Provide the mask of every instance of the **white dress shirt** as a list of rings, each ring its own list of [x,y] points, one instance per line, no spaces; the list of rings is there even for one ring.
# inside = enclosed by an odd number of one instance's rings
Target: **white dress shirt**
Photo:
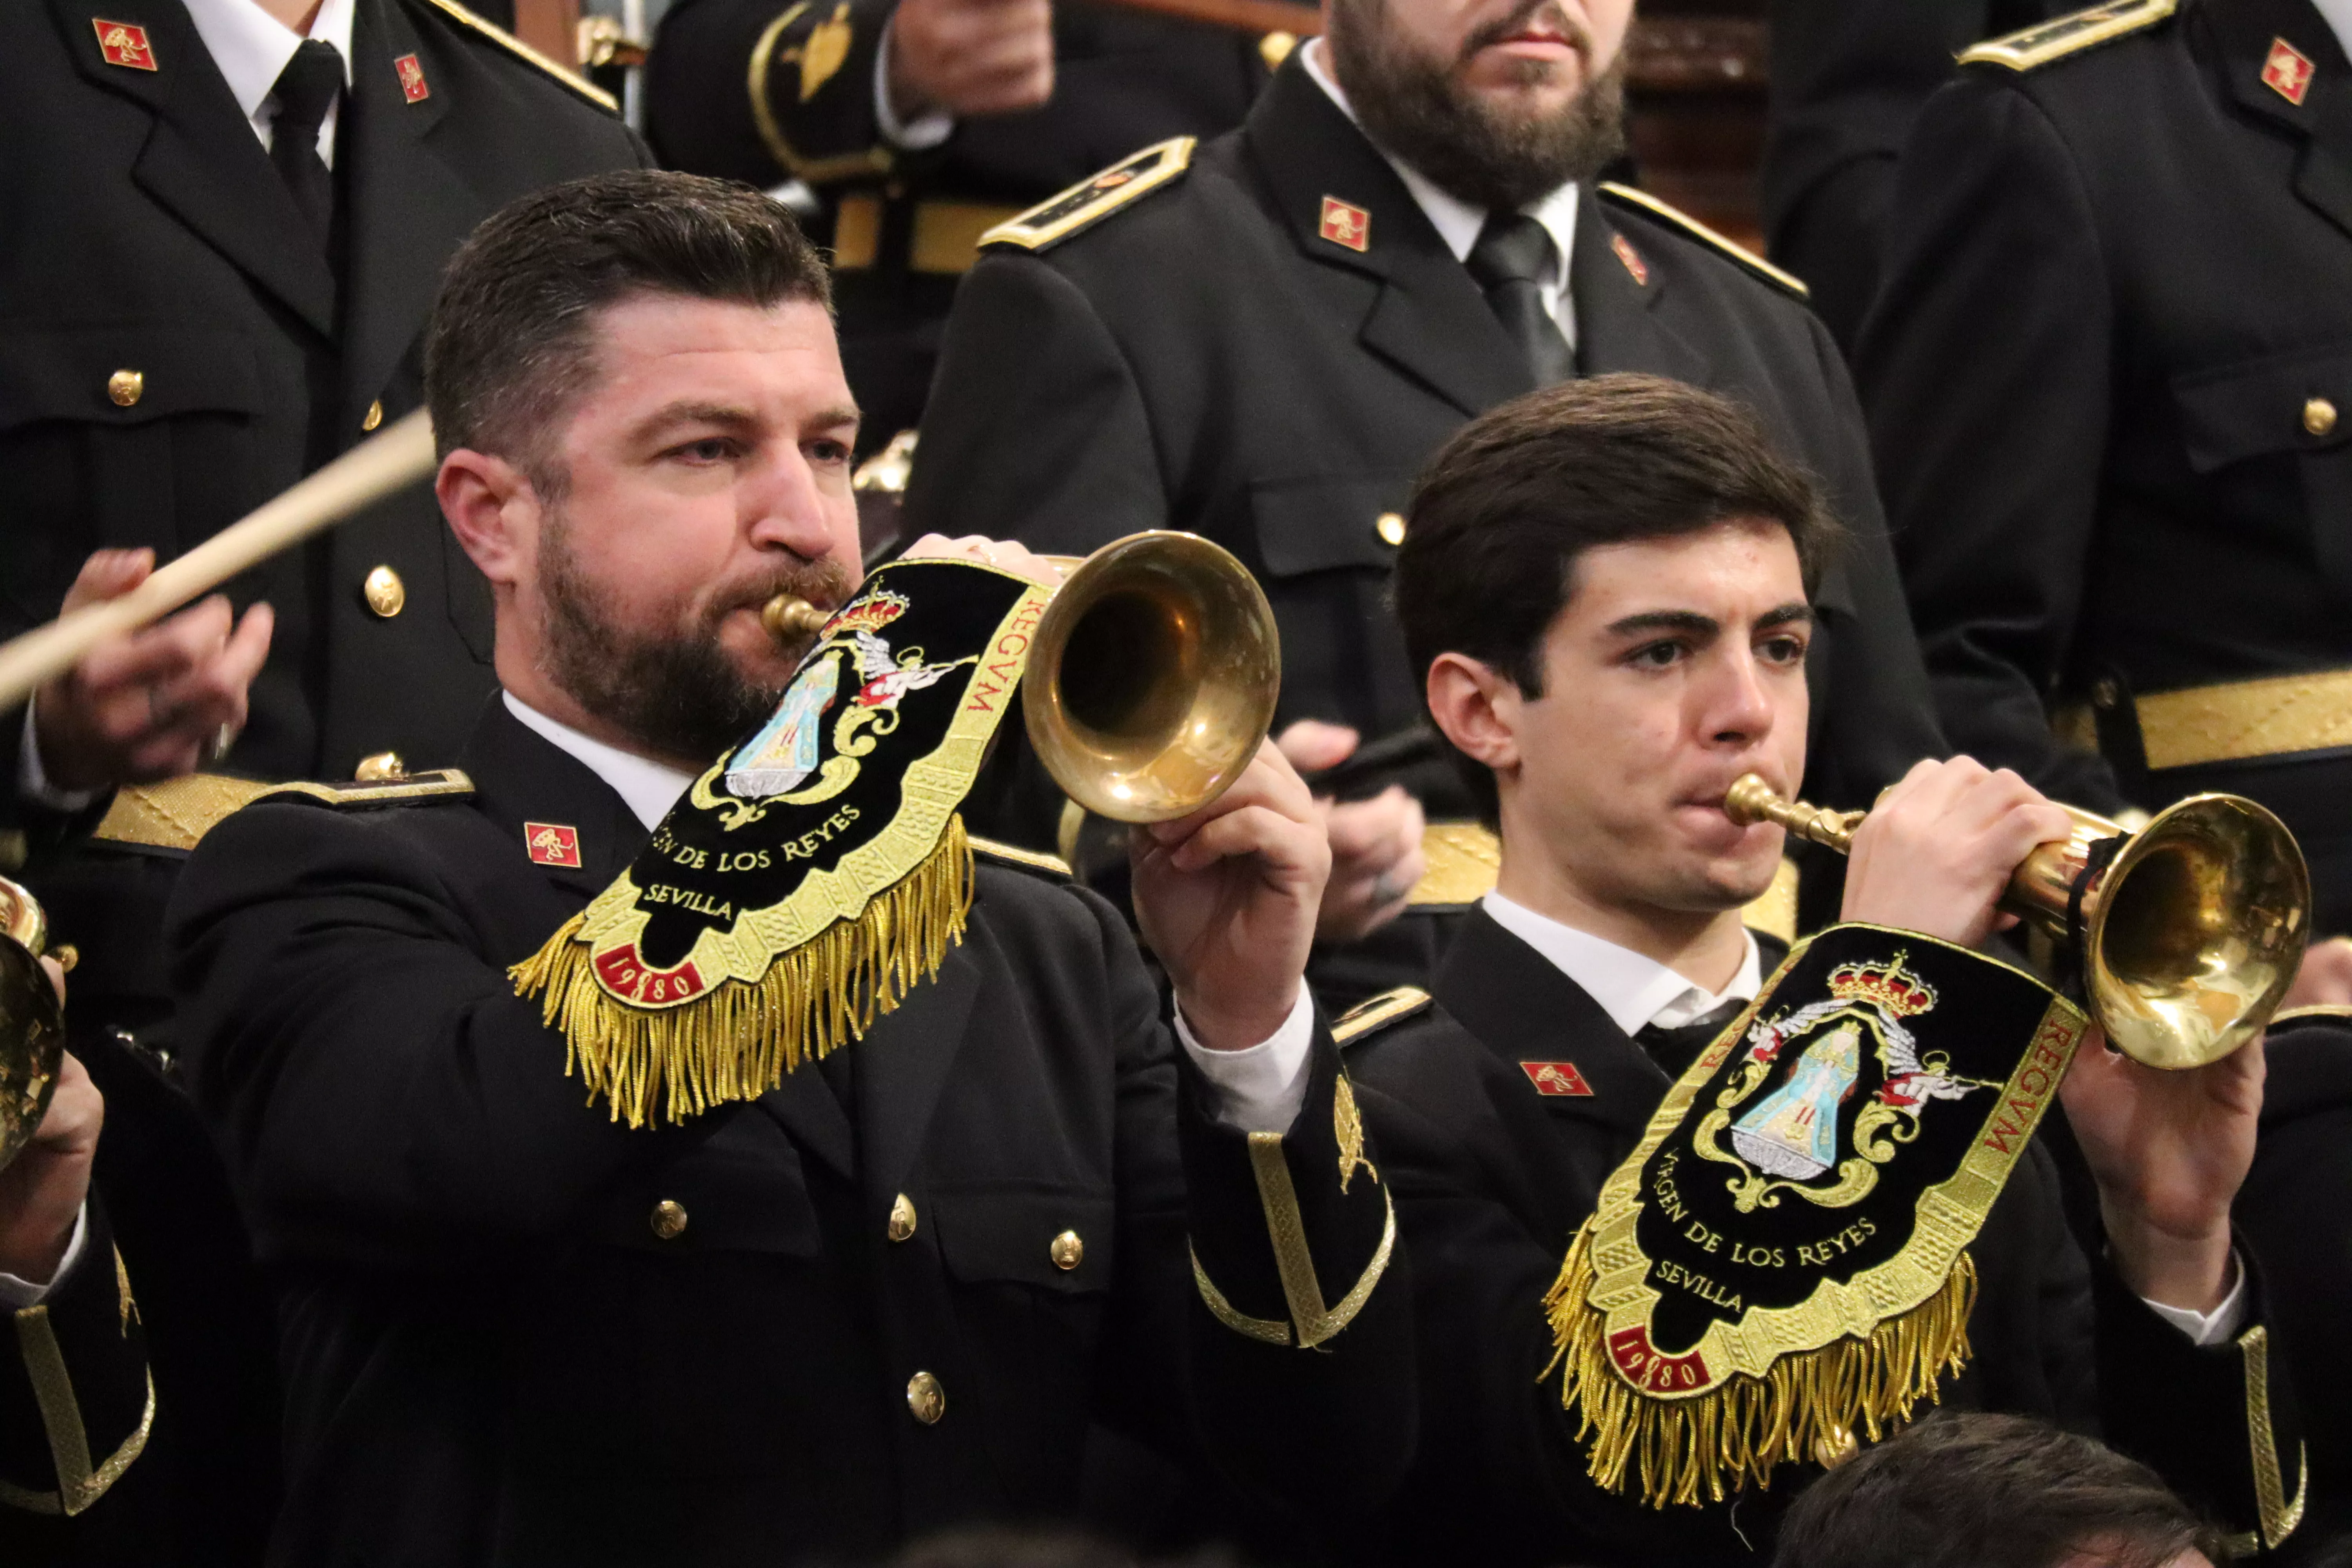
[[[193,23],[265,150],[270,149],[278,110],[271,89],[304,38],[270,16],[254,0],[184,0]],[[341,58],[347,88],[352,79],[354,0],[322,0],[308,36],[334,46]],[[318,153],[330,169],[333,168],[335,135],[340,115],[340,101],[327,110],[319,132]]]
[[[2313,0],[2314,5],[2331,29],[2347,55],[2352,57],[2352,0]]]
[[[1712,993],[1653,959],[1531,910],[1492,891],[1481,902],[1487,915],[1530,946],[1592,997],[1628,1037],[1649,1023],[1668,1028],[1689,1023],[1731,999],[1753,1000],[1761,988],[1760,954],[1752,932],[1743,932],[1748,946],[1739,969],[1723,991]],[[2233,1254],[2231,1288],[2210,1315],[2147,1300],[2147,1307],[2201,1347],[2219,1343],[2234,1334],[2245,1315],[2245,1274]]]
[[[1743,930],[1745,955],[1730,981],[1721,991],[1712,993],[1655,960],[1535,912],[1495,891],[1482,900],[1482,907],[1492,919],[1538,952],[1593,998],[1629,1037],[1648,1024],[1675,1028],[1696,1020],[1732,999],[1752,1000],[1761,989],[1760,953],[1753,934]]]
[[[1539,298],[1572,349],[1578,342],[1572,295],[1568,291],[1579,202],[1579,186],[1573,181],[1519,209],[1544,227],[1558,248],[1553,275],[1538,283]],[[1380,149],[1457,261],[1465,261],[1486,221],[1487,213],[1442,189],[1413,167]],[[1325,41],[1318,36],[1301,46],[1302,64],[1314,81],[1349,119],[1362,128],[1345,92],[1329,69]]]

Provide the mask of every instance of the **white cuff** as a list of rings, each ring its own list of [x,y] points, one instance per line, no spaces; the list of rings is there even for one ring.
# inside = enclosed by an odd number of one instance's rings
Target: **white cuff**
[[[51,784],[40,759],[33,701],[26,702],[20,748],[17,785],[20,798],[51,810],[68,815],[79,812],[93,804],[103,792],[99,790],[64,791]]]
[[[1181,1005],[1176,1010],[1176,1033],[1186,1052],[1210,1086],[1217,1123],[1242,1132],[1286,1133],[1303,1105],[1309,1076],[1315,1017],[1312,999],[1302,982],[1297,1000],[1286,1019],[1268,1039],[1244,1050],[1212,1050],[1200,1044],[1184,1019]]]
[[[873,89],[877,125],[883,139],[906,151],[921,151],[938,147],[950,138],[955,127],[954,118],[948,110],[936,109],[917,118],[911,124],[902,123],[893,108],[888,89],[888,64],[894,45],[895,22],[887,24],[876,59]]]
[[[57,1286],[73,1270],[85,1248],[88,1231],[88,1208],[86,1201],[77,1215],[76,1224],[67,1249],[58,1268],[47,1282],[37,1284],[11,1274],[0,1272],[0,1310],[16,1311],[40,1305]]]
[[[2210,1314],[2170,1306],[2143,1299],[2152,1311],[2189,1337],[2195,1345],[2203,1349],[2230,1340],[2238,1331],[2245,1314],[2246,1272],[2233,1249],[2231,1256],[2233,1283],[2223,1300]]]

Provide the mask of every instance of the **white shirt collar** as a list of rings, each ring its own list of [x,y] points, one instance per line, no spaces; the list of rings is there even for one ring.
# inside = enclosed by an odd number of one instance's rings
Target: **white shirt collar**
[[[1672,1028],[1691,1022],[1731,999],[1752,1000],[1761,989],[1760,952],[1752,932],[1742,931],[1746,950],[1739,968],[1726,989],[1712,994],[1653,959],[1530,910],[1495,891],[1482,900],[1482,907],[1499,924],[1529,945],[1588,993],[1628,1037],[1650,1023]]]
[[[269,100],[272,89],[303,38],[273,17],[253,0],[183,0],[193,23],[236,101],[266,149],[270,144],[277,110]],[[355,0],[323,0],[308,36],[333,45],[342,59],[347,88],[352,79]],[[341,110],[339,102],[321,121],[320,153],[331,168],[334,132]]]
[[[2313,0],[2313,4],[2334,33],[2347,55],[2352,57],[2352,0]]]
[[[658,825],[694,782],[694,775],[626,752],[583,733],[536,710],[508,691],[502,696],[509,711],[520,721],[583,763],[617,794],[649,831]]]
[[[1457,260],[1465,260],[1486,222],[1488,214],[1439,187],[1417,170],[1381,150],[1383,158],[1390,163]],[[1539,223],[1552,237],[1559,252],[1556,276],[1546,292],[1548,304],[1555,292],[1565,289],[1575,240],[1580,187],[1572,181],[1520,209]],[[1329,69],[1324,40],[1319,36],[1302,45],[1302,61],[1307,72],[1339,108],[1361,128],[1346,93]]]

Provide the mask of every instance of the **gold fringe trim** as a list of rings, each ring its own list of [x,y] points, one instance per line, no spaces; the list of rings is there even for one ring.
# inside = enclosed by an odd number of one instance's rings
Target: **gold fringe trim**
[[[519,995],[541,997],[544,1020],[567,1038],[566,1076],[578,1072],[591,1097],[608,1096],[613,1118],[642,1129],[664,1100],[667,1120],[678,1124],[719,1103],[751,1100],[781,1084],[783,1076],[862,1036],[878,1015],[890,1013],[914,984],[935,974],[950,946],[961,943],[973,894],[973,860],[960,816],[951,816],[936,847],[904,877],[873,899],[855,920],[839,921],[797,948],[776,956],[756,984],[729,979],[693,1001],[667,1008],[641,1008],[611,996],[595,979],[590,945],[577,938],[586,912],[567,922],[537,953],[509,970]]]
[[[1866,1339],[1849,1334],[1814,1351],[1780,1355],[1761,1377],[1740,1373],[1705,1394],[1668,1398],[1639,1393],[1614,1370],[1606,1349],[1607,1318],[1586,1302],[1592,1279],[1589,1222],[1578,1234],[1545,1304],[1557,1351],[1544,1375],[1563,1365],[1562,1405],[1579,1416],[1578,1441],[1590,1436],[1588,1471],[1593,1480],[1612,1494],[1625,1492],[1629,1469],[1637,1469],[1643,1501],[1651,1508],[1717,1502],[1743,1485],[1768,1489],[1771,1472],[1780,1465],[1837,1454],[1861,1427],[1870,1442],[1908,1421],[1920,1399],[1939,1402],[1938,1377],[1961,1371],[1971,1352],[1966,1329],[1979,1283],[1972,1259],[1963,1251],[1941,1289],[1916,1307],[1878,1323]]]

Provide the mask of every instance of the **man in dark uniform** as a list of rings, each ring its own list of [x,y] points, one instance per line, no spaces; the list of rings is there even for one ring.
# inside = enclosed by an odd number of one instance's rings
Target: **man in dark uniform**
[[[837,733],[887,714],[823,770],[905,769],[866,795],[824,795],[809,835],[761,840],[761,813],[802,809],[771,795],[722,796],[741,812],[704,858],[795,863],[870,813],[891,825],[856,856],[915,853],[946,908],[897,881],[689,1005],[727,1011],[655,1011],[633,979],[520,997],[614,898],[690,861],[685,840],[739,764],[696,773],[751,729],[827,709],[800,697],[842,654],[825,643],[802,666],[761,628],[761,605],[788,588],[877,641],[944,575],[1036,591],[1026,551],[968,547],[995,570],[910,562],[860,592],[848,462],[856,417],[834,346],[823,264],[781,207],[743,188],[678,174],[620,174],[566,184],[509,207],[459,253],[436,310],[427,366],[448,522],[494,586],[500,682],[455,773],[262,802],[211,831],[182,879],[171,931],[196,1092],[221,1131],[281,1307],[290,1470],[277,1550],[287,1563],[766,1563],[869,1554],[897,1537],[959,1521],[1068,1512],[1093,1414],[1190,1458],[1213,1449],[1249,1495],[1377,1496],[1402,1451],[1387,1192],[1348,1161],[1362,1141],[1300,976],[1328,855],[1306,791],[1268,750],[1228,796],[1138,841],[1138,906],[1173,986],[1171,1016],[1117,916],[1034,857],[982,847],[972,872],[937,752],[908,765],[903,737],[989,706],[996,672],[895,666],[914,686],[854,686]],[[1197,1266],[1244,1311],[1297,1320],[1274,1339],[1234,1336],[1193,1305]],[[869,862],[842,860],[799,884],[829,900]],[[642,1044],[637,1068],[599,1078],[617,1047],[589,1018]],[[698,946],[669,975],[698,988],[726,957]],[[946,826],[906,846],[898,829],[936,808]],[[798,1070],[737,1068],[769,1045]]]
[[[508,198],[551,181],[646,160],[608,101],[454,5],[436,0],[43,0],[0,15],[13,88],[0,105],[0,207],[19,241],[0,264],[0,462],[11,483],[0,550],[0,634],[48,621],[81,570],[83,597],[121,593],[145,573],[151,558],[98,550],[179,555],[422,401],[417,338],[443,264],[472,226]],[[108,789],[185,770],[229,741],[225,767],[259,778],[338,777],[449,760],[490,680],[488,596],[418,485],[230,585],[230,598],[275,610],[275,634],[250,616],[232,644],[226,605],[206,606],[100,654],[0,726],[0,826],[50,839],[103,812]],[[59,930],[88,959],[76,982],[84,1021],[148,1027],[163,1009],[155,932],[176,859],[151,857],[135,823],[33,876]],[[271,649],[244,697],[262,637]]]
[[[1638,192],[1589,183],[1617,148],[1626,0],[1579,6],[1348,0],[1331,9],[1329,31],[1286,61],[1241,131],[1196,151],[1188,141],[1151,149],[993,234],[959,298],[908,500],[909,524],[1013,534],[1039,549],[1079,553],[1138,528],[1183,528],[1219,541],[1257,572],[1282,628],[1281,725],[1312,720],[1381,739],[1419,723],[1422,701],[1385,603],[1410,475],[1468,416],[1531,387],[1572,375],[1639,369],[1722,389],[1753,406],[1786,449],[1825,476],[1854,543],[1823,580],[1812,790],[1856,806],[1939,745],[1880,521],[1861,425],[1834,345],[1801,303],[1801,288]],[[1433,922],[1415,916],[1330,954],[1317,981],[1358,994],[1428,973],[1437,942]],[[1403,908],[1401,838],[1335,866],[1326,932],[1351,936]],[[1425,765],[1407,780],[1433,823],[1471,815],[1445,768]],[[1409,803],[1396,796],[1340,807],[1351,815],[1402,814]]]
[[[193,1104],[142,1055],[101,1032],[79,1041],[88,1063],[68,1053],[47,1116],[29,1144],[0,1172],[0,1310],[13,1316],[8,1354],[0,1358],[0,1538],[15,1568],[248,1568],[261,1561],[278,1500],[278,1388],[270,1305],[248,1257],[234,1199]]]
[[[1400,992],[1336,1030],[1412,1258],[1423,1439],[1388,1530],[1400,1561],[1427,1560],[1465,1518],[1479,1521],[1486,1562],[1722,1563],[1769,1552],[1776,1510],[1819,1464],[1940,1402],[2093,1422],[2236,1530],[2289,1533],[2299,1458],[2283,1377],[2264,1381],[2254,1288],[2233,1257],[2228,1205],[2251,1158],[2262,1090],[2259,1046],[2193,1074],[2157,1073],[2109,1053],[2068,1005],[2008,966],[1977,957],[2011,868],[2067,819],[2015,777],[1962,760],[1919,763],[1856,835],[1843,920],[1783,964],[1739,923],[1780,855],[1780,828],[1737,824],[1722,808],[1730,784],[1753,772],[1783,792],[1804,770],[1808,589],[1832,534],[1810,481],[1773,454],[1758,425],[1723,399],[1646,377],[1538,393],[1480,418],[1435,458],[1417,490],[1398,571],[1398,609],[1438,723],[1500,823],[1501,879],[1451,946],[1430,996]],[[2092,1263],[2069,1235],[2053,1163],[2031,1134],[2073,1052],[2065,1110],[2097,1180],[2108,1245]],[[1957,1210],[1958,1180],[1894,1203],[1911,1160],[1960,1157],[2012,1161]],[[1606,1300],[1610,1363],[1596,1376],[1577,1337]],[[1922,1268],[1904,1298],[1875,1248],[1908,1233],[1897,1256]],[[1905,1309],[1941,1279],[1950,1318]],[[2014,988],[2021,1022],[1993,1024],[1994,995]],[[1954,1277],[1925,1263],[1925,1246],[1958,1247]],[[2000,1037],[2015,1071],[1966,1053]],[[1680,1427],[1681,1401],[1705,1398],[1713,1421]],[[1894,1304],[1853,1319],[1852,1289]],[[1725,1361],[1748,1376],[1703,1395]],[[1822,990],[1822,952],[1850,955]]]
[[[982,233],[1133,149],[1177,135],[1213,136],[1235,126],[1292,41],[1287,34],[1253,35],[1083,0],[681,0],[664,16],[646,75],[648,133],[667,165],[770,185],[793,178],[812,187],[823,203],[822,231],[830,236],[845,363],[866,419],[863,439],[876,448],[919,422],[952,296]]]
[[[1759,184],[1769,254],[1808,283],[1812,306],[1843,347],[1851,351],[1877,284],[1897,156],[1918,110],[1954,74],[1956,56],[1979,40],[2047,19],[2064,6],[2051,0],[1916,0],[1892,6],[1867,0],[1773,0],[1769,9],[1769,91],[1767,140]]]
[[[1968,51],[1959,79],[1929,103],[1903,154],[1885,281],[1855,360],[1908,592],[1947,733],[1969,752],[2017,770],[2048,795],[2109,815],[2213,789],[2245,794],[2280,814],[2300,840],[2313,871],[2319,935],[2352,926],[2352,74],[2341,10],[2294,0],[2135,0],[2082,13]]]
[[[2352,1229],[2339,1217],[2352,1210],[2352,1165],[2344,1156],[2352,1141],[2352,1014],[2338,1005],[2282,1013],[2267,1036],[2268,1069],[2256,1159],[2235,1206],[2236,1222],[2266,1260],[2266,1298],[2276,1321],[2306,1429],[2310,1463],[2308,1515],[2302,1532],[2318,1542],[2352,1540],[2352,1354],[2342,1331],[2346,1302],[2352,1300]]]

